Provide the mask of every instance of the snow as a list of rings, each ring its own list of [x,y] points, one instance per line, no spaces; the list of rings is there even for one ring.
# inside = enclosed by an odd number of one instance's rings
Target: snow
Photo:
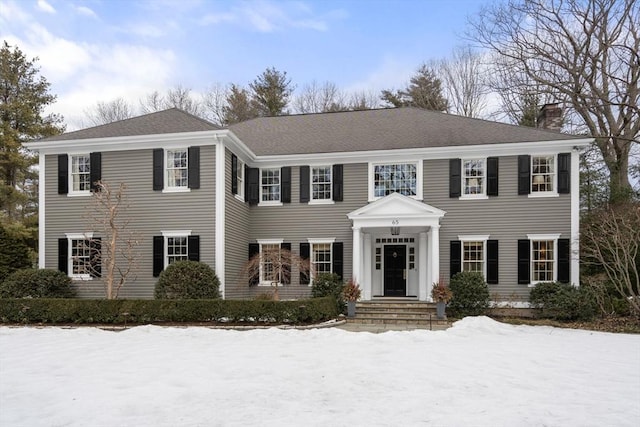
[[[457,322],[447,331],[349,332],[340,329],[284,330],[275,328],[249,331],[142,326],[116,332],[84,327],[75,329],[18,327],[0,327],[0,426],[388,426],[393,425],[476,426],[637,426],[640,419],[640,336],[502,324],[485,317],[470,317]]]

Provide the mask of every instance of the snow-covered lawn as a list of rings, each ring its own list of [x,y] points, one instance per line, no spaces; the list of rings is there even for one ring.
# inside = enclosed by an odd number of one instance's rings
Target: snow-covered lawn
[[[504,325],[484,317],[462,319],[447,331],[388,332],[380,334],[347,332],[339,329],[234,331],[193,328],[136,327],[122,332],[111,332],[93,328],[0,328],[0,426],[424,426],[637,426],[640,421],[640,336],[538,327]]]

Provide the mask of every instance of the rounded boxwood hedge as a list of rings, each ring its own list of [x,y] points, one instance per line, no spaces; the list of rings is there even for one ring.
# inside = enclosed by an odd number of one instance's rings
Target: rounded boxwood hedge
[[[487,283],[486,283],[482,274],[477,272],[460,272],[451,277],[450,286],[453,296],[449,304],[451,311],[458,316],[473,316],[486,314],[489,308],[490,302],[490,295]]]
[[[588,288],[576,287],[568,283],[552,282],[542,282],[537,284],[531,289],[529,299],[532,307],[540,309],[542,317],[560,320],[590,320],[594,318],[597,312],[597,307],[595,299]]]
[[[0,285],[0,298],[71,298],[75,296],[75,291],[71,285],[72,281],[67,275],[57,270],[41,269],[25,269],[12,272]]]
[[[155,298],[160,299],[215,299],[220,297],[219,290],[219,280],[212,268],[208,265],[202,262],[190,261],[179,261],[169,265],[160,275],[155,287]]]

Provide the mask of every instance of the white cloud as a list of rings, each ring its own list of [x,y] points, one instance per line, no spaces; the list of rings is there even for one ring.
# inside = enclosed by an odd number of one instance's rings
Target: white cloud
[[[38,0],[37,3],[37,8],[42,11],[46,13],[55,14],[56,10],[49,3],[44,0]]]
[[[361,80],[350,84],[347,88],[348,91],[366,91],[371,90],[378,92],[384,89],[398,89],[407,85],[411,77],[415,72],[419,64],[415,64],[408,60],[403,60],[387,55],[379,66]]]
[[[78,14],[90,17],[97,18],[97,14],[91,9],[89,7],[83,6],[76,6],[75,9]]]
[[[221,23],[227,22],[231,22],[235,21],[237,17],[232,13],[214,13],[212,14],[207,14],[199,21],[200,25],[215,25]]]

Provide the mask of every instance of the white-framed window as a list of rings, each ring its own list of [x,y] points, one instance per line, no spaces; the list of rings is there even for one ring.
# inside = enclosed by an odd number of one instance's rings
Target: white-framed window
[[[236,170],[232,172],[236,175],[237,188],[236,197],[244,202],[245,180],[245,166],[244,162],[237,158],[236,165]]]
[[[68,240],[68,264],[67,268],[68,274],[72,279],[81,280],[91,280],[91,265],[92,261],[91,240],[93,237],[93,232],[89,233],[67,233],[66,236]]]
[[[316,276],[320,274],[333,272],[332,265],[333,259],[332,248],[335,238],[330,239],[308,239],[310,246],[311,277],[310,286]]]
[[[260,275],[259,285],[264,286],[270,286],[274,283],[279,283],[283,282],[279,276],[279,271],[281,268],[281,245],[284,240],[258,240],[260,251],[260,266],[259,277]]]
[[[191,230],[177,230],[173,231],[161,231],[164,238],[164,268],[173,263],[179,261],[188,260],[189,249],[188,244],[189,237],[191,234]]]
[[[405,162],[385,163],[369,163],[369,200],[371,201],[388,195],[392,193],[399,193],[422,201],[422,161],[409,161]]]
[[[540,156],[531,156],[531,194],[554,194],[557,192],[556,187],[556,156],[552,155],[544,155]]]
[[[68,194],[74,195],[86,195],[90,194],[91,184],[90,173],[91,169],[90,164],[90,154],[73,154],[69,156],[69,178],[70,188]]]
[[[555,234],[544,235],[540,234],[527,235],[531,243],[531,285],[541,282],[557,281],[557,241],[560,235]]]
[[[262,204],[280,204],[281,198],[281,168],[266,168],[260,170],[261,175],[260,196],[260,200]]]
[[[480,272],[486,278],[486,261],[487,257],[486,248],[486,243],[489,238],[489,235],[461,235],[457,237],[461,242],[461,271],[465,272]]]
[[[486,159],[462,159],[462,188],[461,190],[462,198],[475,198],[481,196],[485,196],[486,192]]]
[[[167,149],[165,152],[165,159],[166,171],[165,175],[166,183],[165,188],[169,190],[184,190],[188,189],[188,148],[182,149]]]
[[[332,200],[332,166],[313,166],[310,168],[311,174],[311,201],[328,201]]]

